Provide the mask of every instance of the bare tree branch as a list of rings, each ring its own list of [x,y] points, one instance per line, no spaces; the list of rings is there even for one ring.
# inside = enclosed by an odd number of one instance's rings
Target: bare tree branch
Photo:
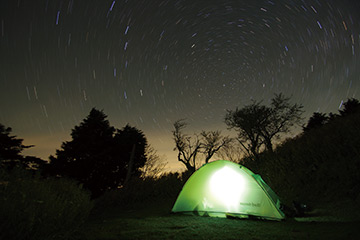
[[[167,163],[157,154],[157,152],[152,146],[148,145],[145,150],[145,155],[146,153],[147,160],[142,168],[138,169],[141,171],[141,178],[156,178],[160,176],[163,172],[166,167]]]
[[[221,136],[221,132],[219,131],[211,131],[207,132],[202,130],[201,134],[203,142],[203,154],[205,154],[205,163],[208,163],[215,153],[216,153],[222,148],[228,145],[232,140],[231,138]]]
[[[195,133],[193,137],[186,135],[182,132],[183,128],[187,125],[182,118],[174,123],[173,138],[175,142],[176,147],[173,149],[178,151],[178,161],[184,164],[187,170],[194,172],[200,165],[202,161],[199,157],[199,153],[205,156],[204,161],[206,163],[222,148],[231,142],[231,138],[221,136],[221,131],[208,131],[210,132],[202,131],[199,137]]]
[[[174,123],[173,138],[175,142],[176,147],[173,149],[178,151],[178,161],[182,162],[189,171],[194,172],[196,169],[196,156],[201,147],[201,143],[197,138],[193,143],[191,137],[190,137],[186,135],[181,131],[187,126],[187,124],[184,119],[180,119],[182,120],[179,120]]]

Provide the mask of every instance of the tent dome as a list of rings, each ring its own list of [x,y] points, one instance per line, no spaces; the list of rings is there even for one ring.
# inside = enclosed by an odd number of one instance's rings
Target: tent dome
[[[219,160],[204,165],[194,173],[185,184],[178,197],[172,209],[172,212],[192,213],[193,214],[203,216],[228,217],[244,217],[253,216],[266,219],[281,220],[285,216],[280,209],[280,201],[276,194],[271,189],[262,179],[259,175],[255,174],[244,166],[229,161]]]

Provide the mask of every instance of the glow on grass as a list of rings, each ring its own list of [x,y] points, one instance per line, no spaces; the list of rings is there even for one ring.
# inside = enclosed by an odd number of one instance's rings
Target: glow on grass
[[[237,211],[238,205],[245,187],[245,180],[238,172],[231,168],[226,166],[220,169],[214,173],[210,180],[209,185],[211,193],[214,199],[224,204],[229,212]]]

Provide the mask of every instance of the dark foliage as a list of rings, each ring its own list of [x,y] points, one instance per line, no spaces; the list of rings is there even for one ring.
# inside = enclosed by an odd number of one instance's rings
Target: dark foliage
[[[143,167],[147,159],[145,154],[145,150],[147,145],[147,141],[143,132],[134,127],[129,126],[131,125],[127,125],[122,129],[117,131],[114,138],[115,144],[114,151],[115,149],[115,155],[122,159],[128,160],[126,161],[122,162],[126,164],[122,166],[122,170],[123,170],[121,175],[126,177],[128,171],[130,171],[129,164],[132,164],[131,168],[131,172],[128,173],[132,176],[140,177],[141,173],[140,168]],[[121,179],[120,183],[124,183],[125,179]],[[132,157],[133,157],[133,161],[130,161]],[[120,148],[116,148],[117,145]]]
[[[316,112],[314,112],[312,116],[310,118],[307,124],[303,129],[305,132],[310,130],[313,129],[320,127],[327,123],[327,122],[329,119],[330,118],[325,115],[327,114]]]
[[[340,116],[338,114],[330,112],[329,114],[328,121],[329,122],[330,122],[338,118]]]
[[[0,166],[8,169],[12,169],[17,166],[20,166],[28,168],[35,169],[40,168],[45,162],[37,157],[29,156],[24,157],[21,153],[24,149],[32,147],[33,146],[27,146],[23,145],[23,139],[18,138],[15,136],[11,136],[12,129],[9,127],[6,128],[4,125],[0,124]]]
[[[238,133],[238,140],[245,150],[248,156],[254,156],[255,158],[258,156],[262,143],[261,134],[258,128],[258,126],[263,123],[269,114],[270,116],[270,109],[265,106],[261,105],[260,106],[260,102],[255,102],[242,108],[241,109],[237,108],[233,111],[229,109],[225,117],[225,122],[227,126],[231,129],[235,129]]]
[[[155,178],[146,178],[144,179],[134,178],[130,180],[129,187],[117,189],[107,192],[95,201],[95,205],[93,215],[99,216],[115,209],[120,210],[120,213],[116,213],[117,216],[126,213],[141,209],[141,215],[152,211],[152,207],[159,210],[159,206],[165,213],[169,213],[169,212],[176,200],[181,189],[192,173],[191,171],[186,171],[181,173],[176,172],[174,173],[167,173]]]
[[[44,179],[38,174],[34,174],[20,167],[16,167],[11,170],[0,169],[0,239],[14,239],[35,240],[40,239],[44,240],[51,239],[60,239],[58,240],[72,239],[75,233],[88,217],[93,205],[90,199],[90,194],[86,191],[78,186],[75,182],[68,179],[58,179],[54,178]]]
[[[303,129],[304,132],[308,132],[310,130],[318,128],[328,123],[335,121],[339,118],[358,113],[360,112],[360,104],[358,100],[353,98],[349,99],[342,105],[343,109],[339,110],[339,114],[329,113],[328,117],[326,114],[322,113],[315,112],[310,118],[307,124]]]
[[[357,99],[351,98],[352,99],[348,99],[343,105],[344,109],[339,111],[341,116],[345,116],[351,114],[352,114],[360,112],[360,103]]]
[[[97,197],[107,190],[114,189],[123,184],[129,167],[131,153],[134,147],[135,149],[131,174],[136,175],[140,175],[138,168],[143,166],[146,160],[145,149],[147,142],[143,133],[139,130],[128,125],[121,130],[116,130],[110,125],[106,115],[102,112],[93,108],[87,118],[78,126],[73,129],[71,135],[73,140],[62,143],[61,150],[56,150],[56,157],[52,156],[50,158],[51,162],[47,169],[48,175],[67,176],[77,180],[87,189],[91,191],[93,197]]]
[[[23,139],[16,138],[16,136],[10,136],[12,129],[9,127],[6,128],[4,125],[0,124],[0,158],[3,159],[13,160],[17,160],[23,156],[20,154],[23,149],[27,147],[22,144],[23,140]]]
[[[225,118],[225,122],[229,129],[235,129],[238,134],[238,140],[247,155],[252,157],[257,158],[263,145],[267,151],[273,151],[273,140],[278,138],[282,134],[290,132],[291,127],[300,123],[302,119],[301,117],[303,106],[298,104],[290,104],[290,99],[281,94],[275,94],[274,98],[271,101],[270,107],[263,105],[259,102],[253,101],[252,103],[241,108],[236,108],[236,110],[228,110]]]
[[[313,129],[292,139],[286,141],[273,152],[265,152],[260,155],[258,160],[249,159],[245,159],[244,164],[254,171],[262,175],[264,179],[279,195],[289,206],[293,200],[309,202],[314,201],[323,201],[327,202],[348,199],[359,199],[360,183],[360,129],[359,125],[360,117],[360,112],[349,115],[335,118],[319,128]]]

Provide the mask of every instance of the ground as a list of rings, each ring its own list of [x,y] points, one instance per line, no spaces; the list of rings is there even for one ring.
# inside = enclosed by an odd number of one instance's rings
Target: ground
[[[170,213],[171,206],[159,202],[151,204],[146,207],[139,207],[135,210],[123,209],[119,208],[115,209],[109,209],[101,214],[93,215],[91,220],[85,225],[83,230],[78,237],[80,239],[98,240],[133,239],[243,239],[249,239],[253,240],[258,239],[359,239],[359,228],[360,224],[358,212],[354,210],[347,212],[346,208],[351,208],[354,202],[327,204],[326,208],[316,207],[305,217],[299,218],[290,218],[283,221],[250,220],[228,219],[221,218],[201,217]]]

